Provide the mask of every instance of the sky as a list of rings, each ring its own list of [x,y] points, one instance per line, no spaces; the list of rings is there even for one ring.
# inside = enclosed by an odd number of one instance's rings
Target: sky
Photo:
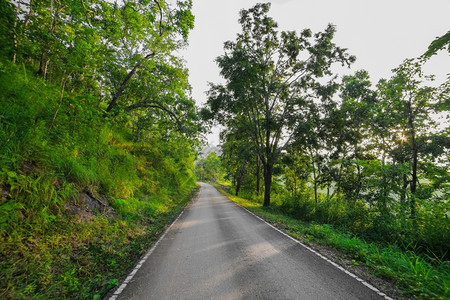
[[[340,69],[339,75],[351,74],[360,69],[367,69],[374,85],[380,78],[391,78],[391,70],[401,64],[404,59],[418,57],[426,51],[428,46],[435,38],[444,34],[450,29],[450,0],[290,0],[254,1],[246,0],[193,0],[193,13],[195,17],[195,26],[190,34],[188,47],[180,53],[186,61],[186,65],[189,70],[189,80],[193,90],[192,95],[199,107],[207,101],[208,82],[219,83],[224,81],[219,75],[220,70],[214,60],[224,53],[223,48],[224,41],[234,40],[241,28],[238,22],[240,10],[250,8],[259,2],[272,2],[269,14],[279,25],[279,30],[294,30],[298,32],[308,27],[314,32],[323,31],[329,23],[336,25],[337,29],[334,41],[338,46],[348,49],[348,53],[356,56],[357,60],[350,69]],[[425,72],[437,75],[437,82],[444,80],[450,71],[450,56],[442,50],[441,53],[430,60],[424,68]],[[219,144],[219,128],[214,128],[212,133],[207,136],[208,143],[213,146]]]

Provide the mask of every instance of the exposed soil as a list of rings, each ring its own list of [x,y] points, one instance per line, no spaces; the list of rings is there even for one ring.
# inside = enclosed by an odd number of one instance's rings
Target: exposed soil
[[[95,216],[99,214],[104,215],[108,217],[112,217],[116,215],[113,209],[109,204],[108,199],[102,196],[95,197],[89,192],[83,192],[79,194],[79,199],[76,203],[68,202],[65,203],[65,207],[67,212],[72,215],[76,216],[79,221],[83,222],[91,220]]]

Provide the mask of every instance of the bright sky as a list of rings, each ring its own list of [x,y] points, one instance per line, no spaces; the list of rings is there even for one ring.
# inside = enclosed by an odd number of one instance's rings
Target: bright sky
[[[434,39],[450,30],[450,0],[299,0],[272,0],[272,5],[269,15],[279,24],[279,30],[291,30],[300,31],[305,28],[311,28],[312,32],[323,31],[329,22],[337,26],[335,42],[338,46],[347,48],[349,53],[356,56],[357,60],[350,70],[343,70],[342,76],[360,69],[367,69],[374,84],[381,78],[390,78],[392,69],[398,66],[404,59],[417,57],[423,54]],[[193,13],[195,17],[195,29],[190,33],[189,46],[182,54],[186,60],[190,75],[190,82],[193,88],[193,97],[199,106],[206,102],[206,92],[208,88],[208,82],[223,82],[219,75],[220,71],[215,62],[215,58],[223,54],[223,43],[228,40],[234,40],[240,29],[238,22],[240,10],[249,8],[262,1],[238,0],[193,0]],[[450,56],[443,51],[427,63],[425,71],[432,74],[440,75],[439,80],[443,80],[450,71]],[[209,145],[219,144],[218,129],[208,136]]]

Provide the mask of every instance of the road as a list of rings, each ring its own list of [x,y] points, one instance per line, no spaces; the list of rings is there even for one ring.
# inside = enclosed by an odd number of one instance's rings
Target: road
[[[385,299],[357,280],[299,244],[279,232],[220,194],[214,187],[202,183],[198,197],[189,205],[181,216],[166,233],[133,277],[119,295],[114,296],[109,299],[332,299]]]

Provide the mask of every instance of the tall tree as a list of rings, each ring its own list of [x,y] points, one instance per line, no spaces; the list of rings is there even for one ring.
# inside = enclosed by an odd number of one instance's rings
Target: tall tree
[[[396,132],[397,147],[392,150],[393,160],[397,159],[401,162],[407,162],[409,166],[409,172],[403,174],[404,190],[409,186],[411,195],[409,200],[411,217],[415,219],[416,209],[416,196],[418,181],[418,164],[420,159],[419,154],[420,147],[419,140],[427,140],[422,138],[432,134],[436,124],[432,118],[432,114],[441,99],[445,99],[448,95],[438,95],[439,88],[424,85],[427,81],[432,79],[432,77],[424,75],[421,68],[421,64],[416,60],[406,59],[398,68],[394,69],[394,75],[389,81],[381,80],[378,86],[381,99],[380,105],[390,108],[383,111],[384,118],[388,118],[391,125],[391,130]]]
[[[246,124],[242,122],[234,122],[233,127],[229,127],[225,130],[221,132],[222,148],[222,161],[224,166],[230,171],[233,185],[235,188],[235,194],[238,195],[242,185],[245,174],[254,167],[257,180],[256,181],[256,193],[259,194],[259,176],[260,170],[258,169],[259,157],[256,155],[257,161],[254,160],[255,156],[255,147],[247,135]]]
[[[368,137],[370,122],[376,102],[376,94],[371,88],[371,83],[367,71],[358,71],[353,75],[343,76],[341,91],[341,104],[327,115],[328,123],[329,136],[328,140],[333,142],[329,146],[328,150],[332,151],[331,156],[335,158],[336,163],[338,166],[336,176],[337,191],[345,193],[347,199],[355,199],[359,198],[362,186],[362,168],[359,162],[367,158],[367,154],[364,148],[364,142]]]
[[[237,118],[244,118],[248,125],[248,134],[254,143],[263,166],[264,182],[264,206],[270,205],[270,195],[274,165],[280,157],[281,150],[292,134],[301,107],[307,94],[317,93],[321,97],[327,97],[336,90],[333,83],[324,85],[319,82],[319,78],[332,75],[330,68],[333,63],[349,64],[354,61],[354,57],[348,55],[345,50],[335,45],[332,41],[336,28],[330,24],[324,31],[312,35],[311,30],[305,29],[299,34],[294,31],[277,31],[277,23],[268,15],[270,3],[256,5],[252,8],[240,12],[239,22],[242,28],[235,41],[226,42],[224,48],[225,54],[217,58],[217,62],[226,81],[225,85],[211,84],[207,105],[209,112],[208,116],[220,122],[225,126]]]
[[[173,53],[187,44],[188,31],[193,28],[194,17],[191,13],[192,0],[177,1],[173,4],[163,0],[128,0],[124,1],[90,0],[79,1],[63,0],[30,0],[1,3],[0,10],[9,13],[1,16],[0,25],[13,28],[0,34],[0,41],[5,42],[4,54],[16,63],[32,64],[37,74],[49,81],[60,84],[64,84],[78,92],[96,93],[103,103],[100,107],[108,113],[118,105],[122,108],[140,102],[144,108],[164,109],[161,101],[155,106],[156,96],[149,99],[136,98],[133,94],[138,86],[146,85],[147,91],[154,81],[155,77],[174,77],[174,69],[178,69],[178,79],[187,91],[182,65]],[[158,95],[165,99],[167,92],[167,88]],[[133,81],[139,81],[133,88],[129,88]],[[136,76],[140,72],[148,76]]]
[[[110,112],[117,104],[117,102],[124,92],[130,81],[141,68],[152,66],[151,62],[157,55],[161,55],[163,59],[166,59],[167,54],[183,46],[187,41],[187,37],[189,30],[193,28],[193,23],[194,19],[190,11],[192,4],[192,0],[182,1],[177,1],[177,7],[173,8],[165,1],[158,0],[148,1],[129,1],[125,2],[119,13],[115,13],[122,22],[123,29],[118,31],[117,41],[125,51],[121,53],[127,66],[127,75],[120,79],[119,83],[113,91],[112,97],[107,106],[106,112]]]

